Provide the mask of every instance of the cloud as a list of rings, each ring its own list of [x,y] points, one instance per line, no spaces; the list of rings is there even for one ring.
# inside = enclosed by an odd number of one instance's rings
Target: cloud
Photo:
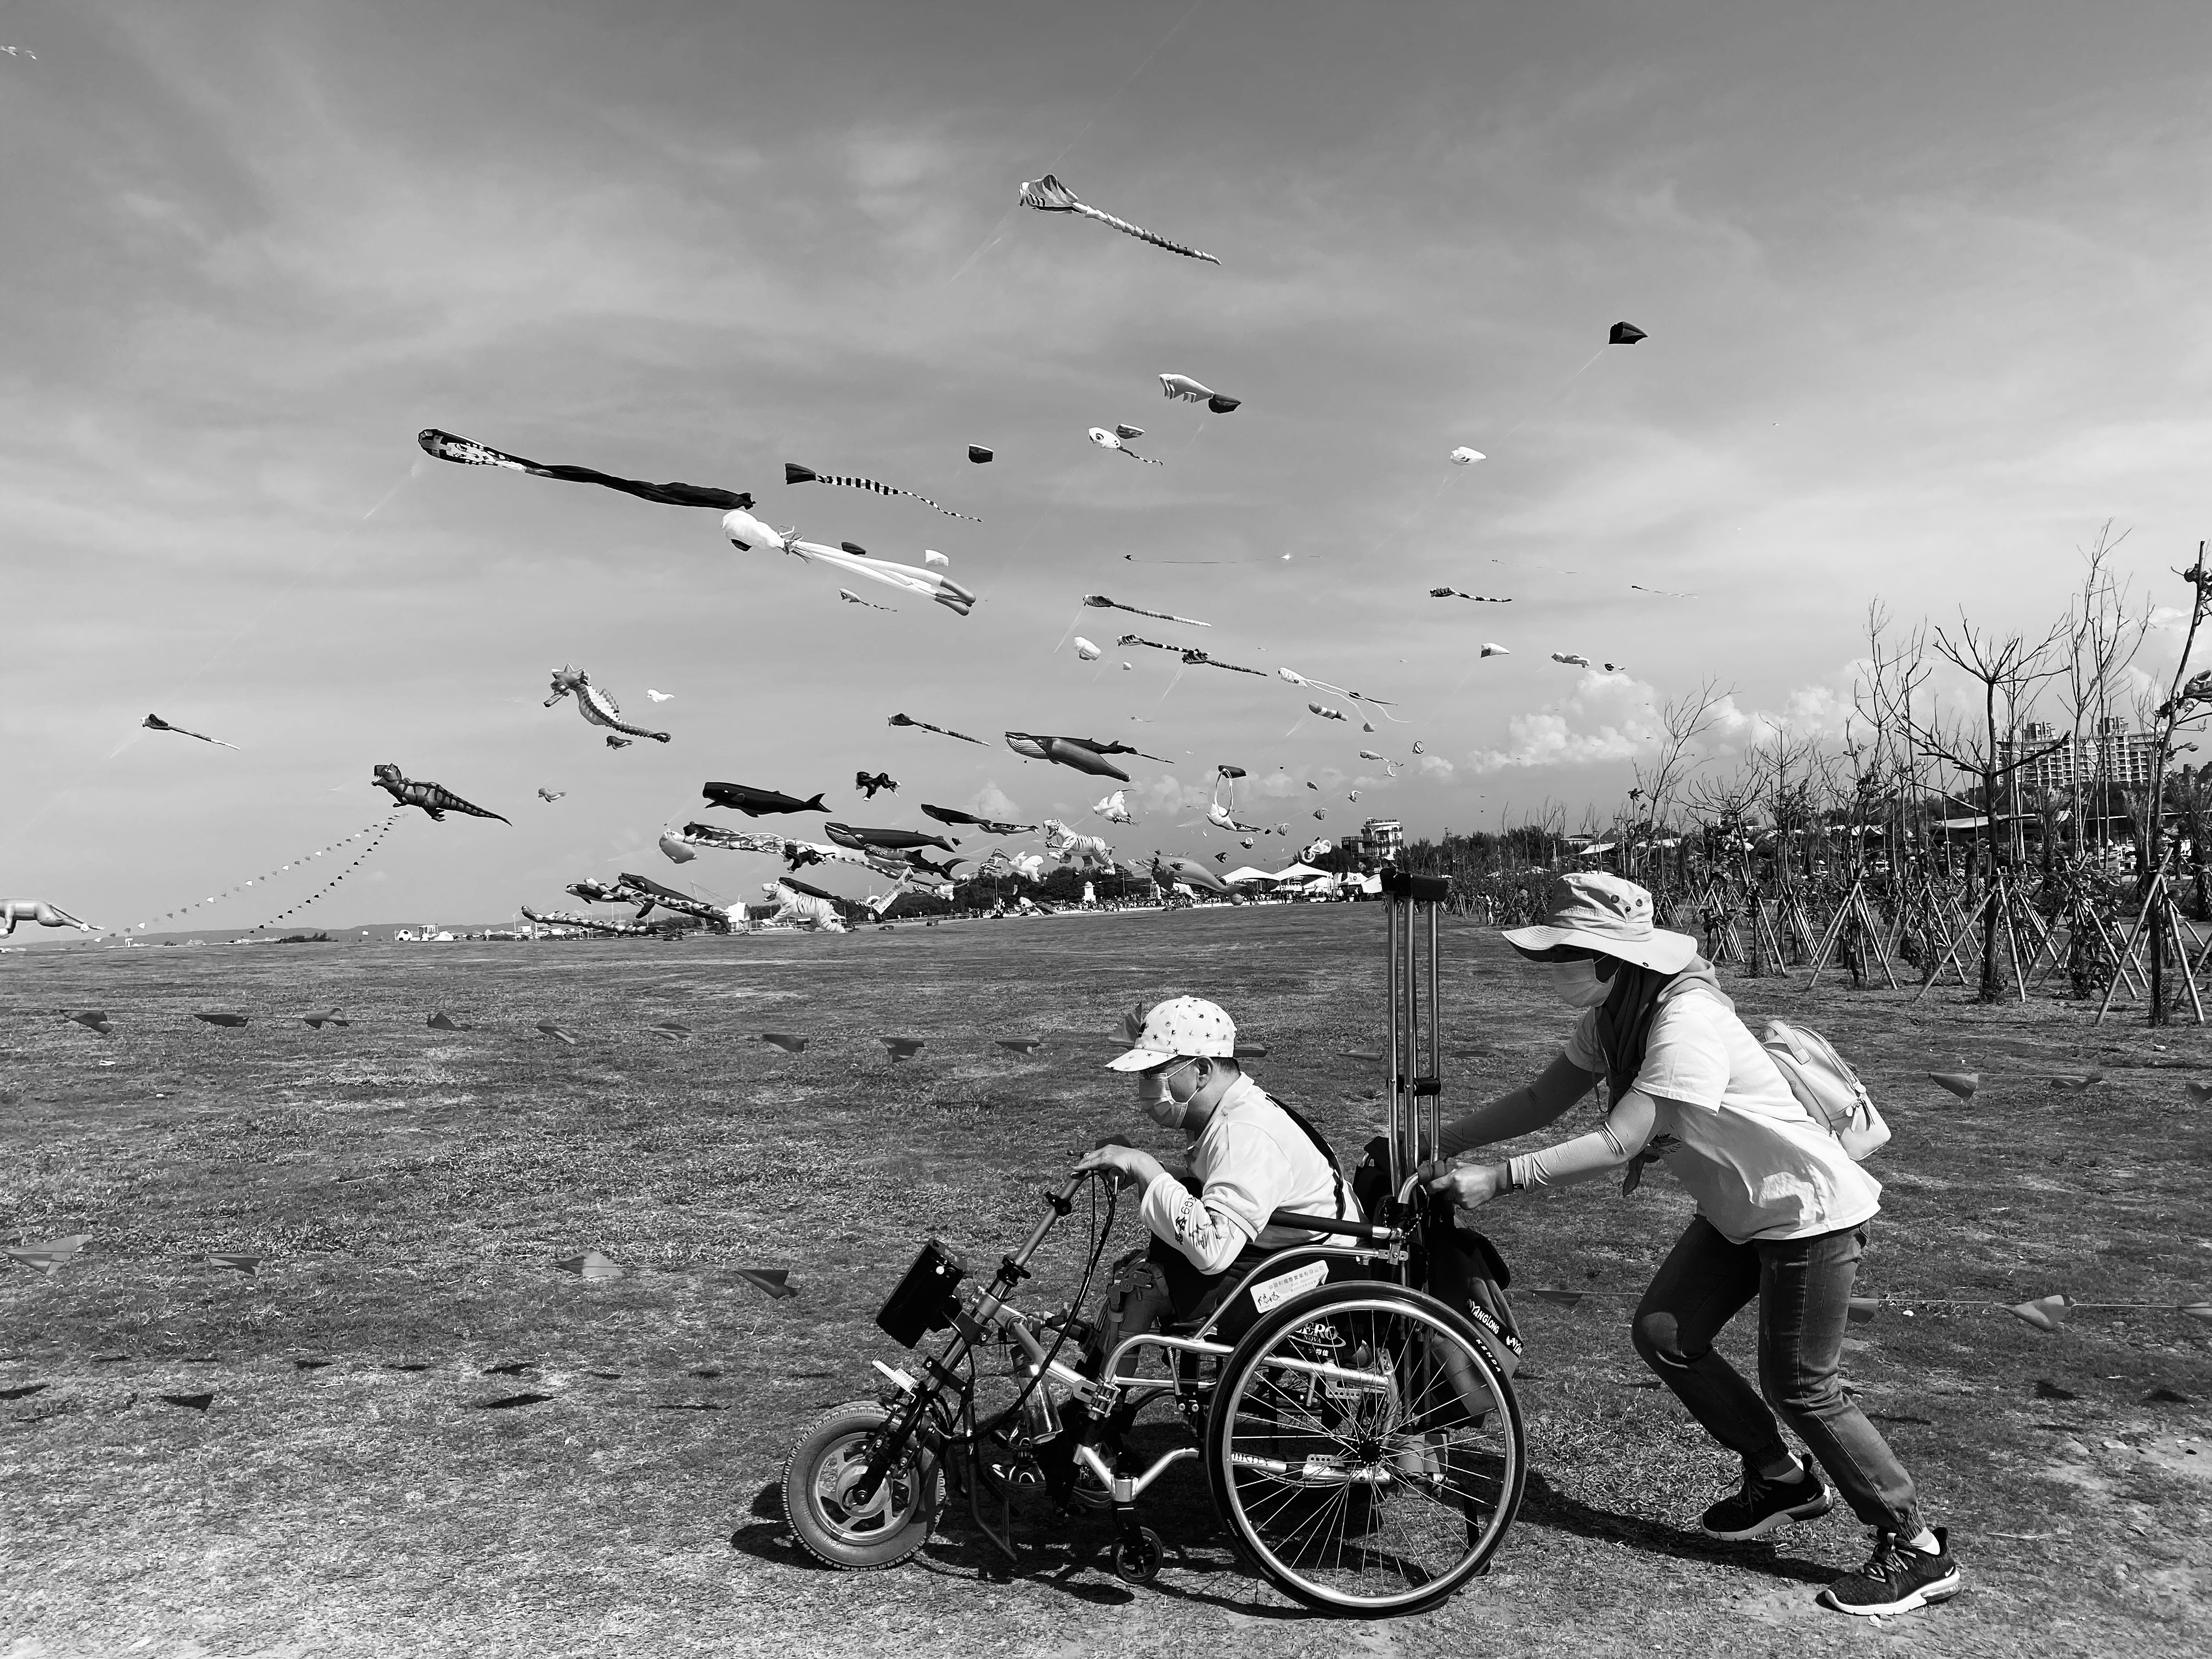
[[[1659,738],[1654,688],[1623,674],[1589,670],[1581,674],[1573,692],[1534,713],[1515,715],[1508,721],[1506,746],[1477,752],[1468,763],[1477,775],[1554,766],[1579,766],[1628,760]]]
[[[978,816],[1005,821],[1016,820],[1020,810],[1016,803],[998,787],[994,781],[988,781],[965,802],[965,810]]]
[[[1424,775],[1438,780],[1448,780],[1452,777],[1455,769],[1452,762],[1439,754],[1428,753],[1418,757],[1418,768]]]

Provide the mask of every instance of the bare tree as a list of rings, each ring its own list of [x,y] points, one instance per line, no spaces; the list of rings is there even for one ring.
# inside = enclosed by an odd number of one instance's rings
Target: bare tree
[[[2128,532],[2114,537],[2108,520],[2083,554],[2085,567],[2081,586],[2069,606],[2067,672],[2061,698],[2069,717],[2070,791],[2076,854],[2086,855],[2089,848],[2085,777],[2096,812],[2099,845],[2102,844],[2112,745],[2107,736],[2118,683],[2143,646],[2152,616],[2149,605],[2131,615],[2130,583],[2115,577],[2110,561]],[[2089,747],[2083,746],[2084,724],[2090,728]]]

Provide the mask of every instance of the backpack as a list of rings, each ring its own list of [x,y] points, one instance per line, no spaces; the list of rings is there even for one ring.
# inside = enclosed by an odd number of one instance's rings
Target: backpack
[[[1848,1157],[1861,1163],[1887,1143],[1891,1133],[1856,1073],[1827,1040],[1811,1030],[1778,1019],[1767,1021],[1760,1042],[1794,1096],[1812,1117],[1837,1138]]]

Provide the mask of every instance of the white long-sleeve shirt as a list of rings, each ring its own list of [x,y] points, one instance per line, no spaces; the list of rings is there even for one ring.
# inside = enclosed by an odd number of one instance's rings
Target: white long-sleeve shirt
[[[1140,1213],[1155,1235],[1180,1250],[1202,1273],[1226,1270],[1249,1241],[1270,1250],[1312,1241],[1316,1234],[1268,1225],[1268,1218],[1277,1208],[1333,1218],[1337,1212],[1338,1175],[1297,1124],[1249,1077],[1240,1076],[1224,1095],[1189,1151],[1188,1169],[1203,1190],[1195,1198],[1174,1176],[1163,1175],[1150,1184],[1143,1197]],[[1346,1219],[1363,1218],[1346,1183],[1343,1192]]]

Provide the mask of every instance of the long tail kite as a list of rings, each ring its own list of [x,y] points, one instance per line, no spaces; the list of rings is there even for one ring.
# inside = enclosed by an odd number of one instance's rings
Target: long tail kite
[[[1514,602],[1510,597],[1504,599],[1472,594],[1449,586],[1433,586],[1428,591],[1431,598],[1444,598],[1455,597],[1478,603],[1502,604]]]
[[[989,746],[984,741],[928,722],[914,720],[902,713],[890,716],[887,723],[892,727],[911,727],[945,735],[981,746]]]
[[[837,591],[839,598],[843,602],[884,611],[891,611],[894,608],[881,605],[864,599],[848,589],[841,588]]]
[[[201,733],[175,726],[164,720],[157,714],[149,713],[142,723],[143,728],[183,735],[220,746],[228,747],[237,750],[240,746]]]
[[[856,476],[823,475],[804,465],[786,462],[785,466],[785,484],[791,485],[811,482],[866,489],[886,496],[905,496],[917,501],[947,516],[980,523],[981,520],[948,508],[931,499],[915,492],[886,484],[874,479]]]
[[[680,834],[668,833],[663,838],[686,847],[761,854],[782,858],[793,870],[814,863],[837,862],[867,868],[879,874],[896,875],[898,867],[889,860],[872,859],[852,849],[759,832],[735,830],[696,822],[687,823]]]
[[[669,733],[647,730],[622,721],[618,705],[611,695],[591,681],[588,672],[565,665],[550,674],[551,694],[544,702],[544,708],[552,708],[563,698],[574,694],[580,714],[586,721],[636,738],[644,738],[665,744],[672,740]]]
[[[649,936],[658,930],[638,923],[606,919],[580,914],[553,910],[539,911],[526,904],[520,908],[522,915],[531,921],[540,924],[571,927],[616,935],[638,937]]]
[[[988,835],[1007,836],[1036,832],[1041,826],[1018,824],[987,819],[958,809],[952,809],[924,803],[921,807],[921,812],[935,820],[951,825],[973,825]]]
[[[926,597],[963,617],[968,615],[979,596],[940,572],[875,559],[851,543],[836,548],[799,538],[795,531],[779,532],[748,512],[738,508],[725,514],[721,526],[731,543],[743,551],[762,547],[809,561],[828,564],[847,573]]]
[[[1210,623],[1181,617],[1121,603],[1104,595],[1093,593],[1083,596],[1083,605],[1094,608],[1111,608],[1130,613],[1192,626],[1208,628],[1212,626]]]
[[[1250,668],[1212,658],[1206,651],[1189,647],[1182,653],[1182,659],[1186,665],[1206,665],[1259,678],[1269,678],[1266,671]]]
[[[1220,264],[1216,257],[1175,241],[1083,203],[1053,175],[1048,173],[1036,180],[1022,183],[1019,204],[1041,211],[1078,214],[1104,224],[1121,233],[1170,252],[1208,263]]]
[[[1326,682],[1304,676],[1285,666],[1277,670],[1279,677],[1297,686],[1316,690],[1345,697],[1357,703],[1370,705],[1384,709],[1396,706],[1394,701],[1382,699]]]
[[[433,821],[442,821],[445,812],[451,811],[510,823],[503,816],[470,804],[434,781],[408,780],[396,764],[380,763],[374,768],[373,784],[386,790],[402,806],[415,806],[424,811]]]
[[[582,467],[540,464],[436,428],[427,428],[418,433],[418,445],[432,457],[456,464],[496,467],[558,480],[595,484],[664,504],[726,511],[752,507],[751,494],[682,483],[655,483],[617,477]]]

